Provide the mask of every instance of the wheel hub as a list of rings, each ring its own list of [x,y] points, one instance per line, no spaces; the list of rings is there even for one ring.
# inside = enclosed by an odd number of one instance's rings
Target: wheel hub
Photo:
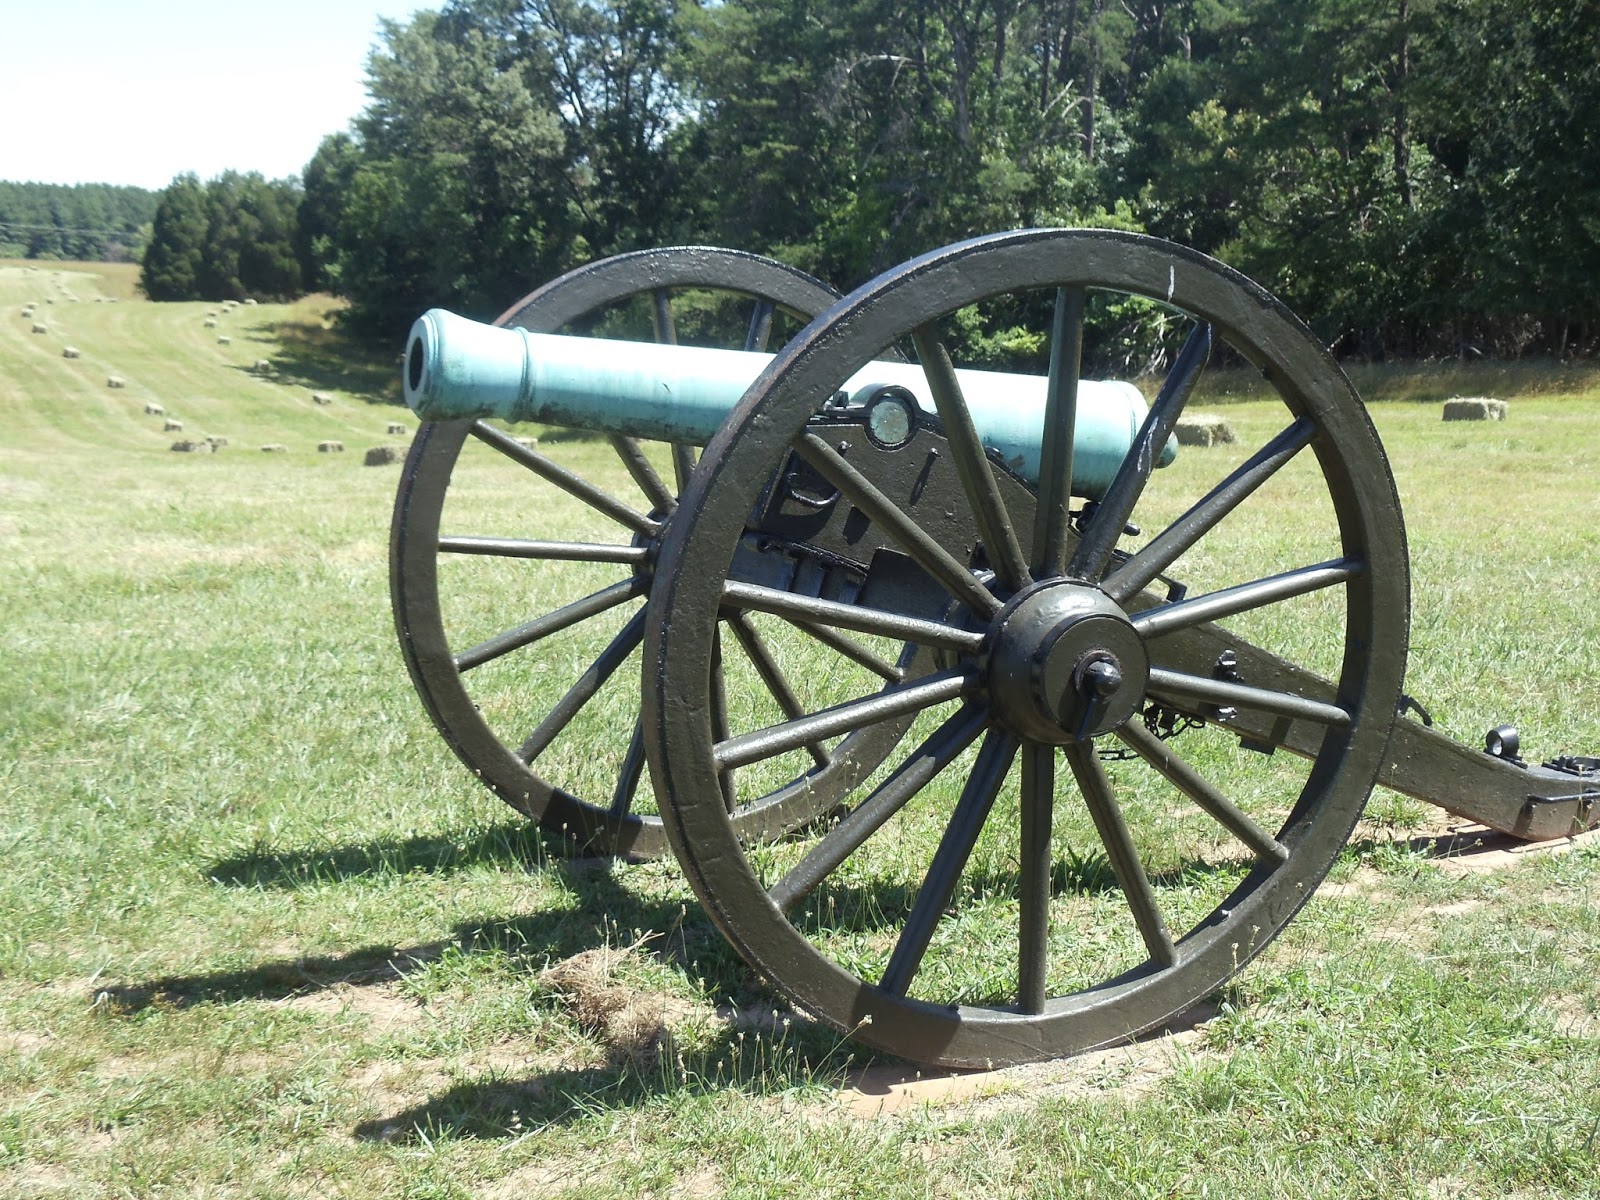
[[[998,616],[991,635],[988,682],[992,705],[998,717],[1024,737],[1064,745],[1117,729],[1142,707],[1150,667],[1144,644],[1122,609],[1094,585],[1067,580],[1047,582],[1020,594]]]

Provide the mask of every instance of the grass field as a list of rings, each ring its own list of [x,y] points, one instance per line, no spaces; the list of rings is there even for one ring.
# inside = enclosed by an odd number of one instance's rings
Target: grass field
[[[1600,845],[1558,854],[1452,855],[1442,812],[1381,792],[1327,883],[1279,940],[1184,1031],[1075,1060],[888,1089],[901,1070],[775,1004],[700,914],[673,864],[569,860],[462,770],[423,714],[394,644],[385,555],[398,468],[362,465],[405,413],[389,355],[355,356],[328,329],[326,301],[234,307],[142,302],[125,267],[0,263],[0,1077],[0,1194],[8,1197],[1097,1196],[1600,1197]],[[1413,560],[1413,651],[1406,688],[1462,741],[1515,719],[1530,757],[1600,752],[1600,371],[1525,365],[1356,372],[1400,481]],[[1272,428],[1244,380],[1220,377],[1202,401],[1245,429]],[[1507,423],[1441,425],[1438,399],[1463,392],[1511,399]],[[671,1025],[669,1053],[634,1047],[616,1019],[633,1011]],[[502,478],[487,469],[460,482],[467,496],[500,497]],[[173,441],[226,437],[219,452],[173,453]]]

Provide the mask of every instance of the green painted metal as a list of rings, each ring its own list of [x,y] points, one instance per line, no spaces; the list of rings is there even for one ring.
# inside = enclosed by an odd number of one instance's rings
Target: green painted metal
[[[424,421],[482,418],[539,422],[704,446],[773,358],[770,354],[551,335],[481,324],[435,308],[416,321],[408,341],[404,387],[407,404]],[[955,374],[982,442],[1028,483],[1037,483],[1047,382],[1044,376],[959,369]],[[1095,499],[1103,494],[1131,446],[1149,409],[1140,391],[1129,382],[1082,381],[1074,437],[1074,493]],[[841,389],[854,401],[862,401],[886,387],[905,388],[929,416],[935,413],[933,396],[921,366],[874,360],[853,374]],[[1176,452],[1176,439],[1168,439],[1157,465],[1170,464]]]

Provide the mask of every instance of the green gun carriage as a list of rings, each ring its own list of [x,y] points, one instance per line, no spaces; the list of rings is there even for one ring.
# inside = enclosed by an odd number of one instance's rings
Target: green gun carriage
[[[1510,725],[1470,748],[1403,714],[1410,603],[1407,545],[1394,478],[1366,410],[1325,346],[1262,288],[1208,257],[1147,236],[1096,230],[1029,230],[977,238],[913,259],[844,296],[787,266],[740,252],[688,246],[608,258],[541,287],[488,327],[431,312],[414,327],[404,364],[406,397],[422,420],[401,481],[392,532],[392,584],[398,632],[413,679],[439,730],[464,762],[511,805],[579,846],[630,856],[673,852],[710,917],[748,963],[798,1006],[869,1045],[930,1066],[994,1066],[1080,1052],[1157,1028],[1211,994],[1280,932],[1326,875],[1378,783],[1524,840],[1565,838],[1600,824],[1600,760],[1570,755],[1527,764]],[[1237,446],[1175,454],[1174,430],[1209,362],[1259,372],[1274,404],[1253,406]],[[1131,312],[1154,344],[1121,348],[1123,360],[1161,367],[1148,399],[1130,384],[1084,379],[1085,336]],[[977,343],[1015,371],[958,369],[948,349]],[[539,443],[515,430],[541,421]]]

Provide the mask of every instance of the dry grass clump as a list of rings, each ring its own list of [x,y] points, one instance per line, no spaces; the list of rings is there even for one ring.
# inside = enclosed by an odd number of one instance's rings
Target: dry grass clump
[[[634,955],[634,947],[616,948],[607,946],[587,950],[547,967],[538,978],[542,987],[560,999],[583,1031],[600,1041],[612,1063],[648,1069],[658,1063],[671,1044],[670,999],[665,995],[636,988],[618,980],[618,971]]]

